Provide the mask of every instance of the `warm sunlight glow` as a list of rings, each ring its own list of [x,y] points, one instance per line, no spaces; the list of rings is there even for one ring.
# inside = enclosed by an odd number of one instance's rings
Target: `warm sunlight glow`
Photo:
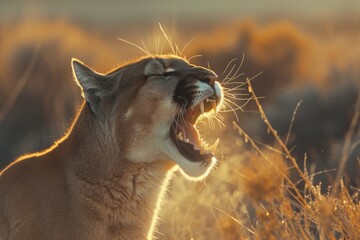
[[[124,202],[131,203],[129,213],[139,213],[139,204],[146,201],[143,219],[131,219],[124,226],[132,230],[134,221],[140,227],[147,220],[146,231],[139,238],[164,240],[303,239],[360,239],[360,43],[360,1],[321,0],[310,3],[281,0],[262,5],[255,1],[157,1],[112,1],[107,4],[48,0],[46,4],[21,0],[1,3],[0,11],[0,240],[3,236],[6,223],[3,209],[9,208],[1,191],[7,186],[14,197],[13,203],[21,202],[17,195],[31,190],[13,187],[31,174],[36,174],[35,170],[25,171],[24,178],[11,179],[4,188],[1,184],[5,171],[29,158],[40,159],[64,143],[78,118],[77,110],[89,107],[89,113],[94,114],[98,110],[88,105],[90,100],[117,116],[110,119],[137,125],[134,132],[128,132],[132,125],[108,127],[108,119],[104,120],[99,128],[92,127],[90,131],[110,140],[108,146],[118,143],[127,148],[126,163],[134,159],[145,158],[142,168],[134,167],[139,173],[120,171],[124,165],[114,161],[113,165],[104,164],[103,169],[114,174],[95,174],[101,164],[89,167],[89,158],[75,165],[80,169],[90,168],[88,173],[96,175],[91,183],[109,200],[123,194]],[[184,59],[183,63],[193,71],[195,65],[207,68],[219,85],[207,83],[212,95],[202,99],[192,115],[192,133],[196,134],[200,148],[189,142],[180,130],[174,135],[185,146],[177,163],[167,151],[177,141],[166,147],[169,129],[163,126],[175,120],[156,117],[172,115],[180,106],[174,104],[176,94],[159,94],[176,87],[175,81],[185,78],[173,63],[166,64],[160,61],[148,66],[144,62],[124,75],[120,70],[127,63],[134,63],[141,59],[157,60],[163,56]],[[86,75],[88,70],[79,68],[84,84],[73,84],[77,77],[72,75],[71,58],[76,58],[95,68],[93,76]],[[125,186],[128,191],[111,192],[97,181],[98,176],[106,177],[106,183],[113,187],[117,176],[115,169],[128,177]],[[106,207],[108,224],[104,229],[115,239],[116,234],[112,214],[123,206],[109,203]],[[151,153],[155,156],[166,170],[161,177],[148,169]],[[96,138],[93,156],[103,150],[100,160],[121,151],[104,151],[103,140]],[[52,174],[62,164],[56,164],[47,172],[46,182],[59,181],[65,176]],[[90,142],[85,132],[73,138],[71,147]],[[209,161],[188,161],[186,149],[193,154],[197,151]],[[154,87],[160,75],[170,85]],[[164,69],[161,73],[143,76],[145,70]],[[107,106],[121,92],[114,109]],[[57,188],[53,187],[51,191],[41,187],[39,192],[46,194]],[[159,192],[155,197],[141,187]],[[98,205],[105,197],[94,194]],[[107,75],[109,81],[99,81],[99,75]],[[190,75],[193,81],[211,81]],[[153,87],[140,92],[135,92],[144,85]],[[189,102],[182,93],[185,102],[181,108],[186,110]],[[155,135],[151,125],[160,122]],[[156,156],[154,148],[166,149]],[[37,194],[37,203],[44,207],[41,197]],[[175,124],[186,115],[177,114]],[[76,185],[78,191],[86,188],[82,184]],[[118,89],[125,85],[129,90],[122,92]],[[83,97],[90,96],[86,104],[81,96],[83,89]],[[132,78],[140,75],[138,85]],[[41,180],[37,179],[27,185],[34,185]],[[156,138],[145,141],[152,133]],[[163,115],[155,113],[164,107]],[[77,157],[89,151],[76,152]],[[122,73],[111,75],[115,69]]]

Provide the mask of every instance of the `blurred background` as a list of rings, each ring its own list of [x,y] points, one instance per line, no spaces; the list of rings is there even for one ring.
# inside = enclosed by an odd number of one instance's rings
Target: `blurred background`
[[[198,194],[208,188],[207,201],[223,190],[236,199],[244,187],[238,184],[239,177],[230,171],[241,167],[250,159],[249,146],[232,127],[232,121],[236,121],[262,148],[273,145],[273,141],[248,94],[246,85],[239,89],[240,83],[253,76],[252,84],[271,122],[281,136],[297,158],[300,166],[304,166],[304,155],[307,155],[306,166],[314,172],[324,172],[313,177],[315,183],[323,182],[324,188],[333,181],[340,160],[345,137],[356,108],[355,103],[359,95],[360,79],[360,0],[347,0],[289,1],[285,0],[263,1],[162,0],[110,1],[1,0],[0,15],[0,170],[18,156],[48,147],[65,132],[81,102],[80,90],[72,80],[70,61],[72,57],[78,58],[98,71],[105,72],[130,59],[145,54],[138,49],[117,39],[124,39],[144,47],[143,43],[153,54],[161,48],[163,53],[172,53],[159,26],[160,22],[167,35],[181,48],[186,47],[184,55],[196,64],[210,67],[223,79],[239,76],[228,83],[227,87],[237,94],[240,99],[232,99],[231,106],[236,109],[236,115],[227,109],[220,114],[224,117],[225,128],[216,123],[214,131],[205,131],[210,127],[203,124],[199,125],[208,139],[221,138],[218,169],[206,184],[188,183],[175,179],[169,194],[169,210],[182,212],[181,206],[191,206],[195,209],[202,209],[210,220],[215,213],[198,200]],[[344,178],[350,190],[360,187],[360,170],[359,123],[356,123]],[[158,238],[163,239],[183,239],[172,237],[178,230],[188,238],[196,236],[196,231],[192,230],[192,210],[188,209],[180,230],[174,227],[177,220],[164,208],[162,218],[168,219],[166,224],[160,224]],[[222,231],[233,231],[226,222],[214,223]],[[206,238],[210,230],[203,230],[196,239],[221,239],[216,237]],[[294,110],[301,101],[288,137],[288,132]],[[183,189],[181,197],[175,194]],[[261,164],[257,160],[250,164]],[[239,72],[235,72],[241,64]]]

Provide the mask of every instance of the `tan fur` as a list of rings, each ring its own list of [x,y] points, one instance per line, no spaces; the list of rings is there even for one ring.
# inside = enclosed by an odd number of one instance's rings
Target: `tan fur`
[[[174,115],[181,110],[172,100],[172,95],[178,80],[169,81],[151,76],[155,73],[160,74],[168,68],[173,68],[183,72],[189,71],[184,60],[175,57],[163,56],[157,59],[147,58],[123,66],[105,75],[97,75],[107,79],[100,82],[88,81],[86,74],[74,66],[74,74],[84,91],[84,96],[93,108],[84,103],[67,134],[49,149],[42,152],[21,157],[5,169],[0,176],[0,240],[63,239],[85,240],[122,239],[151,239],[156,221],[158,201],[163,192],[175,166],[179,165],[183,172],[191,177],[204,177],[210,169],[210,165],[205,166],[185,160],[174,150],[168,151],[173,147],[168,138],[168,131]]]

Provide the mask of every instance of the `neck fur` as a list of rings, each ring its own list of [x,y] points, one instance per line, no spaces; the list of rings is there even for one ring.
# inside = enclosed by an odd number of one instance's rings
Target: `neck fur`
[[[88,214],[89,221],[93,218],[98,223],[92,223],[100,228],[96,231],[106,231],[106,237],[112,237],[109,235],[120,236],[120,239],[151,239],[152,233],[154,229],[159,205],[167,184],[172,172],[169,168],[168,163],[163,162],[143,163],[133,163],[124,158],[121,154],[121,146],[115,146],[106,132],[106,126],[101,126],[97,124],[91,111],[84,104],[72,127],[67,139],[61,145],[66,146],[70,156],[65,162],[65,166],[66,177],[71,180],[72,186],[69,186],[70,193],[83,207],[84,212]]]

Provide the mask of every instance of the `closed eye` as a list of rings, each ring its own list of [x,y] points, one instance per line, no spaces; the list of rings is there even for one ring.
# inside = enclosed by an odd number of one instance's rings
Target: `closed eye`
[[[164,77],[173,76],[177,74],[177,71],[167,71],[169,72],[164,72],[166,73],[162,74]]]
[[[160,74],[154,74],[150,76],[155,76],[167,78],[167,77],[176,75],[178,72],[176,71],[167,71],[169,72],[165,72]]]

